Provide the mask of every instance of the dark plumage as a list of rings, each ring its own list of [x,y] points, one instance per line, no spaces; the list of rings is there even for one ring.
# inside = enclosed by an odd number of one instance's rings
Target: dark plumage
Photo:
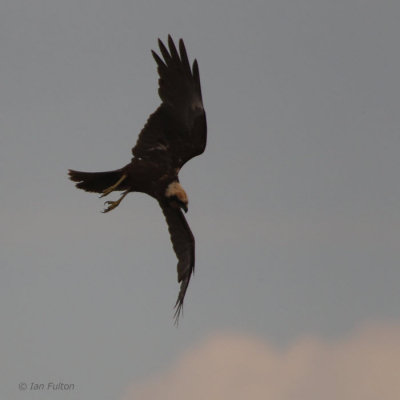
[[[193,235],[181,210],[187,211],[188,199],[186,194],[179,182],[178,174],[182,166],[192,158],[204,152],[207,138],[206,116],[203,106],[198,65],[196,60],[190,65],[183,40],[179,39],[179,52],[170,36],[168,36],[168,50],[160,40],[158,41],[162,57],[151,51],[158,67],[159,81],[159,93],[162,103],[150,117],[139,135],[136,145],[132,150],[133,156],[130,163],[120,169],[106,172],[84,172],[69,170],[69,176],[72,181],[77,182],[76,187],[89,192],[102,193],[101,198],[114,191],[124,191],[119,200],[104,202],[109,206],[102,212],[108,212],[117,207],[122,199],[130,192],[144,192],[157,200],[165,216],[170,234],[173,247],[178,259],[178,281],[181,285],[175,308],[175,319],[177,323],[183,306],[185,294],[195,265],[195,243]]]

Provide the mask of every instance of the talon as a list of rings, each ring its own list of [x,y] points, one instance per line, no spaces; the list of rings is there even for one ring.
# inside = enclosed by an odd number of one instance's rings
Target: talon
[[[127,194],[129,193],[129,189],[122,194],[122,196],[116,201],[105,201],[104,203],[105,207],[107,205],[109,206],[103,210],[102,213],[106,213],[116,208]]]
[[[103,210],[103,211],[101,212],[106,213],[112,210],[118,206],[119,205],[119,201],[106,201],[105,200],[104,205],[108,204],[108,207]]]

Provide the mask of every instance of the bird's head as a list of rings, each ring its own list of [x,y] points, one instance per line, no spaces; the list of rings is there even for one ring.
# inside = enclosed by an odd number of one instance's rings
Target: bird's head
[[[166,198],[171,206],[175,208],[182,208],[186,213],[188,210],[188,198],[186,193],[182,186],[181,186],[179,182],[175,181],[174,181],[167,186],[165,193]]]

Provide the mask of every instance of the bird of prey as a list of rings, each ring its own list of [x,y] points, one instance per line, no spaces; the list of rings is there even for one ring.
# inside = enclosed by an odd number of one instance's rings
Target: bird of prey
[[[169,34],[167,48],[159,38],[158,42],[162,58],[152,50],[152,54],[156,62],[159,76],[159,87],[158,92],[162,102],[155,112],[151,114],[139,135],[136,144],[132,149],[133,157],[130,163],[119,169],[105,172],[85,172],[69,170],[69,178],[76,183],[76,187],[89,192],[101,193],[101,198],[115,191],[121,191],[122,195],[115,201],[105,201],[104,213],[115,209],[129,192],[143,192],[157,200],[166,219],[174,251],[178,259],[177,269],[180,286],[179,294],[175,306],[175,320],[177,324],[182,309],[185,295],[195,264],[195,240],[182,211],[188,211],[188,197],[179,181],[178,173],[186,162],[204,152],[206,146],[207,134],[206,116],[203,104],[197,59],[190,65],[183,40],[179,39],[179,51]]]

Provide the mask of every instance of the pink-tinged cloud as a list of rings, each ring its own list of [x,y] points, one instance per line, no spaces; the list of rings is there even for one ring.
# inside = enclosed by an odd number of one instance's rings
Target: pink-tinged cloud
[[[337,342],[328,342],[312,338],[300,340],[284,350],[280,350],[262,339],[246,335],[230,333],[214,335],[188,351],[167,371],[162,375],[141,383],[132,384],[123,400],[226,400],[252,399],[273,400],[390,400],[400,399],[400,324],[389,324],[368,326]]]

